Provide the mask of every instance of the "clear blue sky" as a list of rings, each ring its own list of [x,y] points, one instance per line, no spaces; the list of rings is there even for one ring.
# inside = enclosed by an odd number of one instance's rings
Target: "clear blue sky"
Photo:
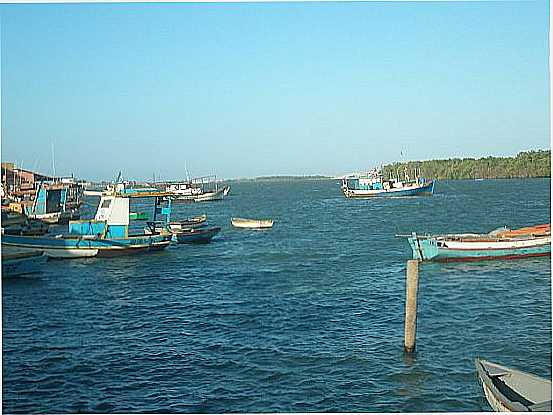
[[[157,4],[58,4],[1,6],[1,157],[50,174],[52,169],[51,147],[54,142],[56,172],[92,179],[113,178],[120,169],[127,178],[181,178],[185,176],[185,163],[193,176],[215,173],[223,178],[281,174],[341,174],[396,160],[513,155],[525,149],[550,148],[548,48],[549,5],[547,1],[501,2],[436,2]]]

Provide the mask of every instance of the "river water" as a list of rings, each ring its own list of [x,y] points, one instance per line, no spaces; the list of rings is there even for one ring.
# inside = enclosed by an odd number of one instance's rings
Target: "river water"
[[[486,232],[503,225],[514,227],[550,222],[550,179],[522,180],[452,181],[437,183],[434,197],[357,200],[344,199],[336,181],[234,182],[229,198],[221,202],[174,205],[173,219],[207,213],[210,223],[224,228],[209,246],[173,245],[163,252],[138,256],[49,261],[39,274],[2,279],[3,322],[3,411],[12,413],[141,412],[221,413],[226,412],[367,412],[490,411],[477,381],[473,360],[476,356],[551,378],[551,258],[459,264],[422,264],[420,270],[417,352],[413,357],[403,355],[403,332],[406,260],[412,256],[407,241],[394,235],[415,232]],[[275,219],[274,228],[265,232],[231,229],[231,216]]]

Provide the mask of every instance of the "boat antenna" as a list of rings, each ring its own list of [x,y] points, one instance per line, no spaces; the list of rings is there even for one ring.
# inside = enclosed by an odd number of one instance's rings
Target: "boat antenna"
[[[187,182],[189,182],[190,181],[189,172],[187,168],[187,163],[185,160],[185,169]]]
[[[56,176],[55,168],[55,164],[54,149],[54,144],[52,140],[51,144],[52,162],[52,166],[53,176],[54,180]]]

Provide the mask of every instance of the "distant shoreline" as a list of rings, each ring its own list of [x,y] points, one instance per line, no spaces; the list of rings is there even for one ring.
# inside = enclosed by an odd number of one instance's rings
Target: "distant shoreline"
[[[260,178],[246,178],[223,180],[224,183],[256,182],[264,182],[268,183],[275,182],[289,182],[312,181],[341,181],[341,178],[329,176],[288,176],[280,178],[276,177],[264,177]],[[486,178],[470,178],[448,179],[438,179],[441,181],[480,181],[503,180],[523,180],[546,179],[551,179],[551,176],[536,176],[534,177],[508,177]]]
[[[331,180],[336,178],[331,176],[321,175],[277,175],[273,176],[262,176],[251,178],[242,178],[223,180],[225,182],[250,182],[254,181],[259,182],[279,182],[296,181],[319,180]]]

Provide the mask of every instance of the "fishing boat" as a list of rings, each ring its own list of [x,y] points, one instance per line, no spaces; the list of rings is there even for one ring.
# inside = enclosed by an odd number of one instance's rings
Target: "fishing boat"
[[[240,228],[259,229],[263,229],[272,228],[273,224],[273,220],[268,219],[260,220],[255,219],[235,218],[231,218],[231,223],[233,227]]]
[[[475,362],[478,377],[486,398],[492,409],[498,412],[552,412],[552,384],[551,380],[542,378],[531,374],[496,364],[477,358]]]
[[[37,219],[49,224],[64,224],[80,217],[78,207],[70,207],[75,205],[75,201],[70,205],[68,205],[70,184],[59,182],[40,182],[36,195],[31,205],[23,204],[25,212],[30,219]]]
[[[202,244],[209,243],[216,234],[220,232],[221,228],[219,227],[212,227],[210,228],[200,228],[184,230],[179,231],[174,234],[178,243],[180,244],[187,243],[191,243]]]
[[[2,239],[3,244],[24,249],[44,251],[47,256],[53,258],[68,258],[119,255],[136,253],[164,249],[171,243],[172,234],[167,230],[150,234],[129,234],[129,199],[136,197],[145,197],[143,193],[138,195],[114,193],[110,195],[105,195],[101,197],[94,219],[70,221],[68,233],[51,236],[36,237],[30,236],[4,235]],[[170,199],[167,206],[162,205],[161,198],[167,196],[166,192],[149,193],[148,197],[155,197],[154,220],[157,214],[164,215],[169,218],[171,208]]]
[[[44,254],[44,252],[39,250],[23,250],[7,246],[3,242],[1,255],[2,263],[2,277],[9,277],[33,273],[39,272],[43,264],[46,262],[47,258]]]
[[[195,202],[216,201],[223,200],[225,196],[227,196],[230,191],[230,186],[219,188],[216,176],[207,176],[180,182],[170,182],[165,185],[165,191],[171,193],[174,201]]]
[[[444,262],[461,261],[473,261],[497,259],[515,259],[531,257],[547,256],[551,255],[551,235],[550,224],[544,224],[512,230],[505,228],[500,228],[485,234],[468,233],[462,234],[430,235],[418,235],[414,233],[407,239],[412,249],[414,259],[426,261],[440,261]]]
[[[392,178],[385,180],[380,169],[374,169],[366,173],[352,175],[343,177],[341,189],[346,198],[366,198],[388,196],[400,197],[409,196],[432,196],[435,182],[416,175],[414,179],[410,179],[406,172],[405,176],[405,180],[399,180],[399,178]]]

